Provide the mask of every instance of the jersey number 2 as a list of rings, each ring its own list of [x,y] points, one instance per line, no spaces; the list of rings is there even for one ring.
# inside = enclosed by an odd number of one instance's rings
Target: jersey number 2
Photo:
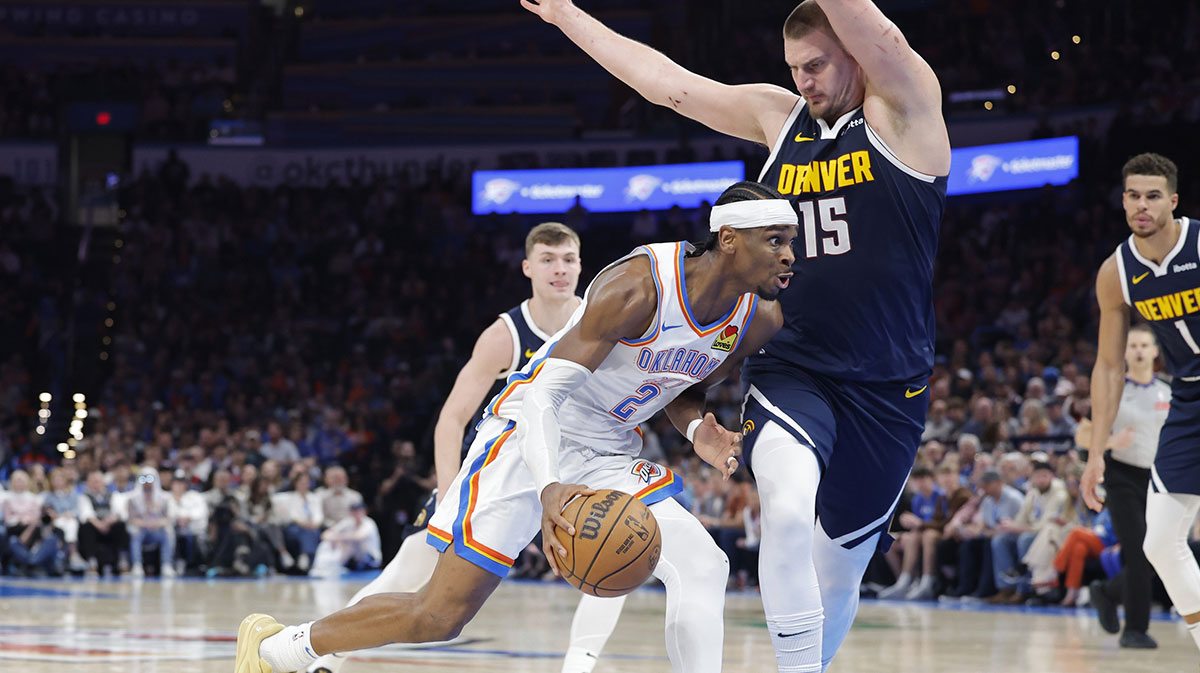
[[[837,217],[846,215],[846,205],[844,196],[797,203],[797,207],[802,219],[803,235],[805,247],[805,257],[809,259],[818,257],[818,239],[824,255],[840,255],[850,251],[851,247],[849,225],[847,221]],[[819,240],[817,230],[818,220],[824,235]]]
[[[638,406],[642,405],[653,399],[659,395],[661,391],[659,387],[654,384],[649,383],[641,385],[637,390],[638,394],[627,397],[612,409],[610,413],[623,421],[627,421],[633,414]]]

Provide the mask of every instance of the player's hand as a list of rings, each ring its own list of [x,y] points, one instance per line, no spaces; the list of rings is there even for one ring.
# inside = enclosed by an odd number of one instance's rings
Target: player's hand
[[[526,9],[536,14],[548,23],[553,25],[564,10],[573,6],[569,0],[520,0],[522,6]]]
[[[737,470],[742,449],[742,436],[740,432],[732,432],[721,426],[712,413],[708,411],[693,435],[693,443],[696,454],[723,474],[723,478],[727,480]]]
[[[1114,450],[1125,450],[1131,448],[1133,442],[1134,430],[1131,425],[1114,434],[1110,440],[1110,447]]]
[[[1097,492],[1097,488],[1104,480],[1105,461],[1102,454],[1090,455],[1080,484],[1080,491],[1087,506],[1094,511],[1099,512],[1103,509],[1104,497]]]
[[[542,507],[542,525],[543,552],[555,576],[562,576],[558,567],[557,559],[566,556],[567,550],[555,534],[555,528],[561,528],[567,531],[568,535],[574,536],[577,530],[562,515],[562,510],[569,501],[577,495],[593,495],[596,491],[582,484],[563,484],[559,482],[553,482],[545,487],[540,496]]]

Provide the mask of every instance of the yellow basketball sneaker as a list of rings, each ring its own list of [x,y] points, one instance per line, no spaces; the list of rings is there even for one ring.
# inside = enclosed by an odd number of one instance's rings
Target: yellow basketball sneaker
[[[262,614],[250,614],[242,621],[238,631],[235,667],[235,673],[272,673],[272,667],[259,657],[259,648],[263,640],[283,630],[284,626],[268,615]]]

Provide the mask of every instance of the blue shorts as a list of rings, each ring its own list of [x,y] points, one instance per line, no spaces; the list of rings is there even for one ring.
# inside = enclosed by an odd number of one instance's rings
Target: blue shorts
[[[1151,489],[1156,492],[1200,495],[1200,383],[1175,382],[1172,386],[1172,397],[1167,418],[1160,432],[1158,449],[1151,473]]]
[[[881,531],[879,546],[886,551],[892,540],[886,533],[894,510],[912,468],[923,430],[928,406],[927,375],[908,382],[864,382],[840,380],[807,371],[773,358],[755,355],[743,369],[747,390],[743,414],[744,456],[748,467],[753,473],[753,449],[757,431],[772,420],[816,453],[823,472],[816,496],[816,515],[828,537],[847,548],[853,548]]]

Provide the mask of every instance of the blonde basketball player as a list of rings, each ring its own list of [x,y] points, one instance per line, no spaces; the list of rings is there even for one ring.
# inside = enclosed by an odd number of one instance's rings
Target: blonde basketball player
[[[481,416],[483,403],[500,392],[507,376],[520,369],[551,335],[564,326],[581,301],[575,294],[581,270],[580,242],[577,233],[561,223],[547,222],[535,226],[527,235],[522,271],[531,281],[531,297],[501,315],[479,335],[470,358],[459,373],[434,427],[435,465],[438,487],[396,554],[379,576],[356,593],[347,605],[353,605],[367,596],[388,592],[407,593],[419,591],[431,577],[439,555],[421,533],[461,467],[462,458],[475,436],[474,424]],[[570,642],[562,673],[587,673],[592,670],[620,614],[625,597],[603,599],[584,594],[573,620]],[[307,673],[339,673],[346,658],[340,654],[327,654],[308,666]],[[464,428],[470,424],[471,430],[464,439]]]
[[[319,621],[285,628],[267,615],[248,615],[239,629],[236,672],[294,671],[304,668],[322,654],[374,647],[389,643],[443,641],[457,636],[507,574],[513,558],[541,528],[546,556],[557,573],[556,558],[567,553],[554,532],[557,526],[573,536],[576,530],[561,516],[562,507],[575,495],[592,493],[591,488],[612,488],[634,494],[651,508],[662,532],[662,557],[654,572],[667,588],[666,650],[676,673],[708,673],[721,670],[724,592],[729,562],[702,525],[670,497],[683,486],[668,468],[633,459],[642,447],[637,424],[663,409],[704,460],[729,476],[737,467],[742,435],[722,428],[711,414],[703,415],[704,393],[771,338],[783,323],[776,297],[789,283],[798,218],[794,209],[773,190],[753,183],[739,183],[727,189],[710,213],[710,242],[698,255],[684,242],[644,245],[600,272],[566,327],[545,344],[490,404],[464,464],[428,526],[430,542],[442,552],[430,581],[418,592],[376,594]]]

